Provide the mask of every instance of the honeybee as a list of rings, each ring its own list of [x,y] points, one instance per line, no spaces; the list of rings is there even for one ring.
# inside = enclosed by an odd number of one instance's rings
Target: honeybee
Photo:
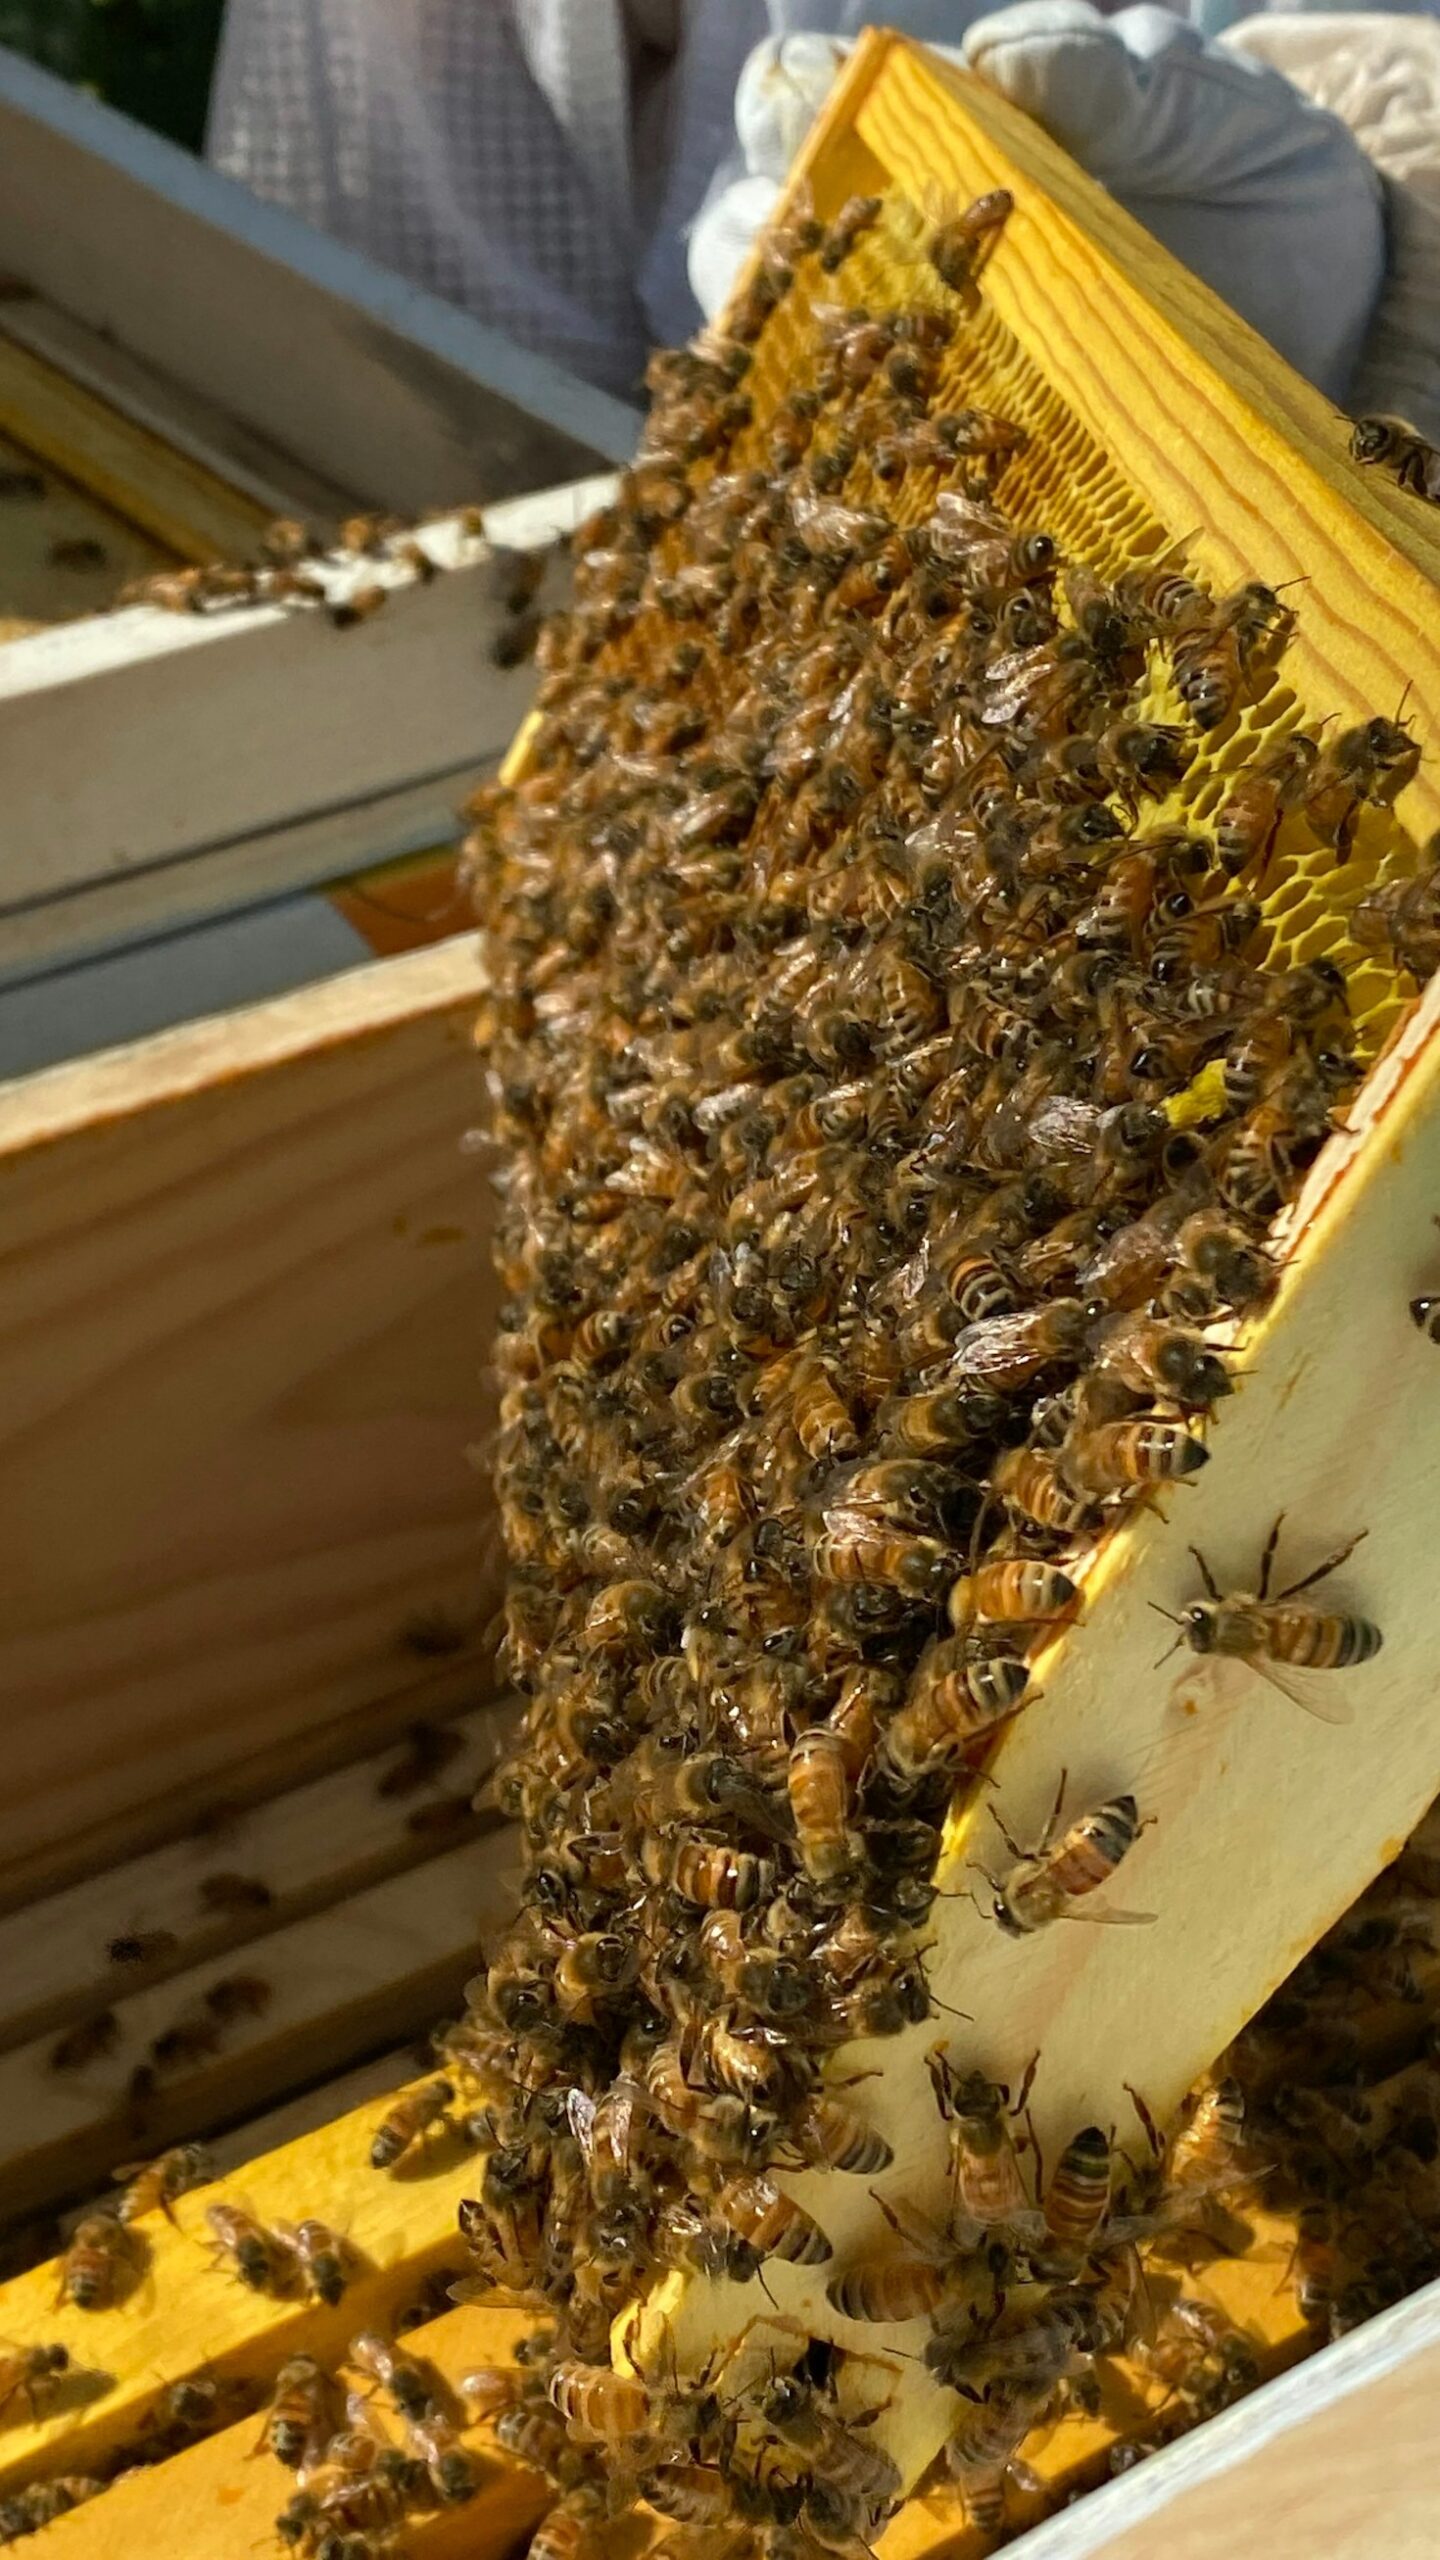
[[[906,1786],[959,1755],[981,1736],[1018,1711],[1030,1682],[1025,1664],[1003,1655],[979,1662],[970,1660],[965,1637],[932,1643],[918,1664],[905,1705],[890,1723],[880,1743],[879,1765]]]
[[[995,2384],[981,2400],[963,2402],[945,2450],[945,2462],[961,2491],[968,2521],[978,2531],[991,2536],[1003,2532],[1006,2524],[1005,2479],[1010,2463],[1037,2417],[1037,2404],[1033,2396],[1012,2385]]]
[[[554,2505],[533,2532],[529,2545],[529,2560],[603,2560],[605,2544],[602,2532],[603,2508],[594,2490],[588,2487],[571,2490]]]
[[[1188,2122],[1175,2137],[1169,2151],[1167,2174],[1170,2185],[1183,2190],[1233,2177],[1245,2126],[1244,2098],[1239,2083],[1229,2075],[1204,2090]]]
[[[869,2323],[900,2322],[931,2315],[944,2299],[951,2280],[949,2270],[935,2258],[901,2255],[892,2250],[877,2258],[859,2261],[828,2281],[826,2292],[830,2306],[846,2318]]]
[[[1297,730],[1262,749],[1239,774],[1215,818],[1215,846],[1221,865],[1232,878],[1248,870],[1257,876],[1263,872],[1284,819],[1302,805],[1311,787],[1320,748],[1318,741]]]
[[[1389,882],[1369,892],[1351,911],[1351,930],[1363,947],[1383,950],[1422,986],[1440,965],[1440,839],[1438,835],[1427,845],[1427,868],[1419,877]]]
[[[1093,1505],[1066,1485],[1053,1461],[1040,1452],[1024,1448],[1006,1451],[991,1469],[991,1489],[1011,1512],[1046,1529],[1072,1535],[1085,1529],[1094,1518]]]
[[[960,1634],[976,1623],[1042,1624],[1063,1619],[1079,1597],[1076,1583],[1057,1566],[1040,1559],[1015,1557],[981,1565],[954,1582],[946,1602],[952,1625]]]
[[[762,2175],[732,2179],[720,2188],[715,2199],[715,2214],[720,2223],[761,2258],[774,2257],[796,2264],[812,2265],[822,2263],[833,2254],[830,2242],[813,2218]]]
[[[176,2146],[149,2162],[119,2166],[112,2174],[127,2183],[115,2209],[120,2223],[129,2225],[150,2211],[159,2210],[173,2222],[173,2203],[184,2194],[211,2181],[216,2174],[210,2153],[204,2143],[194,2142]]]
[[[818,1463],[855,1454],[861,1443],[850,1414],[835,1389],[828,1370],[819,1359],[808,1358],[795,1367],[790,1383],[789,1409],[795,1432],[807,1456]]]
[[[824,1724],[800,1734],[792,1748],[787,1775],[787,1789],[801,1863],[812,1883],[828,1892],[843,1892],[854,1883],[865,1863],[864,1837],[850,1823],[852,1783],[844,1737]]]
[[[113,2211],[107,2210],[86,2214],[74,2229],[60,2262],[57,2298],[85,2311],[107,2308],[113,2301],[127,2271],[134,2263],[134,2246],[128,2231]]]
[[[352,2254],[348,2242],[318,2219],[308,2218],[296,2226],[282,2221],[275,2225],[276,2236],[288,2247],[308,2292],[316,2300],[332,2307],[342,2299],[351,2275]]]
[[[1080,1300],[1055,1298],[1021,1314],[998,1316],[965,1327],[953,1347],[956,1379],[1008,1393],[1026,1385],[1046,1367],[1079,1359],[1085,1348],[1089,1325],[1088,1313]]]
[[[1108,2216],[1112,2200],[1114,2169],[1113,2144],[1102,2128],[1092,2125],[1081,2128],[1066,2144],[1043,2195],[1042,2208],[1046,2232],[1064,2250],[1085,2253],[1095,2244]]]
[[[326,2439],[334,2403],[333,2384],[313,2356],[301,2353],[284,2363],[277,2374],[271,2403],[261,2440],[283,2465],[296,2470],[311,2449]]]
[[[1301,805],[1306,824],[1320,842],[1333,847],[1340,862],[1348,859],[1363,805],[1387,809],[1417,773],[1421,759],[1421,746],[1401,721],[1376,716],[1345,731],[1320,753],[1314,764]]]
[[[109,2483],[86,2475],[62,2475],[24,2487],[14,2498],[0,2503],[0,2539],[11,2540],[33,2533],[102,2493]]]
[[[51,2048],[48,2058],[50,2070],[63,2073],[81,2070],[111,2053],[119,2040],[120,2028],[118,2018],[113,2010],[105,2009],[93,2014],[62,2034]]]
[[[205,2004],[212,2017],[223,2025],[240,2018],[260,2016],[267,2009],[274,1995],[272,1984],[266,1978],[253,1974],[238,1974],[220,1978],[205,1991]]]
[[[619,2451],[654,2432],[654,2415],[650,2391],[639,2377],[618,2372],[609,2367],[586,2364],[563,2358],[552,2368],[547,2381],[548,2396],[571,2433]]]
[[[22,2397],[33,2423],[37,2415],[39,2402],[70,2365],[69,2351],[63,2344],[36,2344],[23,2347],[0,2339],[0,2413],[4,2412],[16,2397]]]
[[[842,2495],[855,2496],[877,2510],[898,2498],[902,2480],[893,2459],[879,2447],[867,2441],[859,2420],[843,2416],[838,2406],[829,2404],[813,2384],[796,2374],[777,2375],[759,2398],[759,2415],[766,2427],[785,2442],[806,2453],[816,2471]]]
[[[927,258],[941,280],[971,310],[976,304],[976,279],[994,249],[1015,204],[1010,190],[998,188],[976,198],[963,212],[936,225],[927,244]]]
[[[1340,1568],[1365,1535],[1363,1531],[1310,1572],[1269,1598],[1269,1580],[1284,1514],[1278,1515],[1263,1551],[1257,1592],[1222,1594],[1204,1558],[1192,1547],[1208,1596],[1179,1613],[1177,1640],[1199,1654],[1217,1654],[1243,1660],[1288,1698],[1322,1720],[1337,1723],[1350,1721],[1349,1700],[1318,1700],[1289,1681],[1278,1666],[1309,1671],[1351,1668],[1374,1657],[1384,1641],[1380,1629],[1362,1617],[1297,1605],[1298,1596]]]
[[[448,2112],[456,2097],[452,2082],[439,2078],[405,2092],[375,2132],[370,2149],[370,2165],[379,2171],[393,2168],[435,2127],[442,2124],[449,2130],[451,2121]]]
[[[1005,2226],[1017,2227],[1030,2211],[1030,2199],[1006,2117],[1010,2091],[976,2071],[958,2076],[939,2047],[926,2058],[940,2116],[947,2123],[954,2197],[969,2219],[983,2229]],[[1017,2102],[1017,2112],[1022,2111],[1028,2090],[1028,2077]]]
[[[295,2261],[288,2243],[261,2223],[244,2205],[223,2201],[206,2207],[206,2219],[218,2258],[229,2261],[238,2280],[257,2292],[282,2292],[293,2279]]]
[[[843,2103],[822,2093],[810,2097],[800,2112],[787,2120],[785,2138],[800,2163],[817,2167],[826,2166],[854,2175],[876,2176],[893,2161],[893,2149],[886,2137]]]
[[[158,1962],[174,1953],[181,1944],[178,1934],[166,1928],[147,1931],[134,1931],[116,1936],[108,1942],[107,1957],[112,1964],[122,1967],[140,1967]]]
[[[465,2504],[478,2493],[481,2482],[480,2466],[445,2419],[433,2414],[427,2418],[409,2423],[406,2438],[423,2464],[436,2497],[444,2506]]]
[[[1208,1448],[1180,1425],[1155,1417],[1099,1425],[1068,1437],[1058,1458],[1062,1474],[1082,1493],[1101,1499],[1148,1486],[1186,1480],[1208,1462]]]
[[[1063,1771],[1056,1804],[1037,1850],[1025,1854],[1000,1826],[1017,1864],[1003,1883],[995,1883],[991,1915],[1006,1934],[1021,1937],[1062,1918],[1092,1919],[1113,1925],[1132,1925],[1153,1920],[1155,1915],[1108,1910],[1075,1912],[1070,1906],[1106,1884],[1134,1845],[1142,1827],[1135,1797],[1127,1792],[1079,1816],[1061,1832],[1059,1826],[1066,1776]]]
[[[1213,608],[1203,624],[1180,629],[1171,647],[1176,686],[1197,727],[1206,732],[1222,723],[1234,710],[1251,680],[1285,648],[1294,626],[1294,615],[1274,590],[1257,581],[1249,581]]]
[[[410,2425],[422,2423],[437,2413],[430,2384],[421,2366],[376,2332],[366,2330],[351,2340],[346,2360],[387,2393],[399,2415]]]
[[[712,1969],[721,1992],[764,2018],[775,2019],[797,2016],[811,2005],[814,1985],[804,1967],[780,1951],[747,1941],[740,1916],[734,1911],[710,1911],[701,1926],[698,1943],[701,1957]]]
[[[1057,2291],[1036,2309],[1021,2316],[1017,2324],[980,2334],[939,2324],[925,2350],[925,2363],[940,2379],[966,2396],[981,2397],[996,2389],[1012,2389],[1040,2401],[1060,2380],[1074,2355],[1086,2352],[1094,2337],[1095,2308],[1089,2293]]]
[[[1440,450],[1400,418],[1381,415],[1367,415],[1355,421],[1348,447],[1353,458],[1363,465],[1381,465],[1394,473],[1399,486],[1433,503],[1440,504]]]
[[[382,1799],[402,1798],[435,1781],[464,1748],[464,1736],[454,1728],[437,1725],[419,1718],[407,1728],[406,1746],[401,1755],[384,1769],[376,1783],[375,1794]],[[448,1650],[463,1649],[463,1636],[449,1644]]]
[[[642,1844],[641,1865],[652,1882],[669,1884],[682,1899],[703,1909],[747,1910],[771,1899],[778,1873],[773,1861],[748,1851],[736,1850],[683,1833],[675,1843],[649,1833]]]
[[[826,275],[834,274],[845,261],[857,243],[879,218],[882,210],[882,198],[856,194],[847,199],[825,230],[817,252],[819,265]]]

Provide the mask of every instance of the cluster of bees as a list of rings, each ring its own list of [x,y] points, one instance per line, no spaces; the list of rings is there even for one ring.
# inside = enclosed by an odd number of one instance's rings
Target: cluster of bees
[[[430,2369],[377,2332],[364,2332],[351,2340],[347,2361],[372,2389],[352,2388],[343,2394],[343,2424],[338,2424],[341,2395],[335,2379],[308,2353],[295,2356],[280,2369],[262,2438],[271,2453],[296,2476],[296,2489],[275,2519],[280,2545],[307,2560],[368,2560],[391,2547],[406,2518],[429,2509],[459,2507],[474,2497],[481,2483],[481,2466],[463,2443],[449,2410],[451,2395]],[[375,2413],[373,2393],[383,2395],[404,2439],[397,2444]]]
[[[1232,1385],[1223,1347],[1277,1286],[1268,1234],[1361,1079],[1344,973],[1327,959],[1280,965],[1261,913],[1282,837],[1341,868],[1367,810],[1387,811],[1420,762],[1403,708],[1324,735],[1282,726],[1235,760],[1205,831],[1183,816],[1191,764],[1273,681],[1295,610],[1258,579],[1217,596],[1171,550],[1105,578],[1005,505],[1025,428],[962,397],[982,274],[1011,208],[1002,191],[935,229],[914,304],[884,311],[811,301],[809,349],[760,418],[746,380],[798,274],[836,276],[882,208],[857,198],[826,228],[803,207],[771,239],[721,330],[651,364],[651,425],[616,500],[575,537],[575,607],[541,634],[539,720],[523,777],[479,793],[469,854],[491,985],[484,1035],[500,1163],[499,1495],[510,1562],[506,1649],[529,1710],[497,1792],[528,1847],[522,1911],[445,2050],[480,2091],[484,2171],[461,2219],[484,2288],[503,2286],[553,2323],[527,2419],[564,2494],[553,2529],[587,2550],[597,2517],[636,2495],[685,2526],[739,2518],[783,2558],[864,2549],[899,2487],[885,2456],[842,2417],[834,2352],[817,2344],[763,2385],[610,2369],[611,2322],[663,2270],[763,2284],[768,2261],[825,2265],[831,2239],[774,2175],[801,2166],[874,2178],[891,2146],[825,2072],[843,2046],[930,2019],[923,1941],[945,1811],[1029,1690],[1028,1658],[1078,1609],[1079,1561],[1126,1506],[1204,1465],[1203,1423]],[[1133,2334],[1137,2242],[1203,2219],[1238,2176],[1241,2099],[1227,2081],[1135,2170],[1100,2127],[1079,2128],[1043,2187],[1002,2088],[935,2057],[956,2201],[944,2234],[834,2275],[829,2298],[850,2319],[930,2318],[929,2366],[957,2395],[950,2457],[977,2518],[992,2518],[1022,2436]],[[1273,1538],[1254,1592],[1199,1588],[1176,1641],[1285,1675],[1364,1662],[1382,1632],[1307,1595],[1339,1558],[1272,1596]],[[992,1920],[1014,1936],[1045,1928],[1110,1881],[1145,1820],[1129,1792],[1061,1819],[993,1881]],[[1354,935],[1419,981],[1440,949],[1440,838],[1412,879],[1375,888],[1354,911]],[[1213,2393],[1246,2359],[1207,2344]]]

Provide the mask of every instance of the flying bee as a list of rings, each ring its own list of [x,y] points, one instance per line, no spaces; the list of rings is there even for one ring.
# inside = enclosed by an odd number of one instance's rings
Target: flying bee
[[[818,262],[824,274],[831,275],[843,264],[859,241],[877,222],[882,210],[882,198],[856,194],[847,199],[825,230],[818,247]]]
[[[820,2264],[832,2255],[832,2245],[818,2224],[765,2176],[754,2175],[730,2180],[717,2191],[714,2212],[722,2226],[762,2258],[774,2257],[792,2263],[808,2265]]]
[[[1063,1771],[1055,1806],[1037,1850],[1023,1853],[1000,1824],[1006,1844],[1018,1862],[1003,1883],[995,1883],[991,1915],[1006,1934],[1019,1938],[1063,1918],[1094,1920],[1113,1925],[1132,1925],[1152,1921],[1156,1915],[1116,1911],[1074,1911],[1070,1906],[1108,1883],[1137,1840],[1142,1826],[1135,1797],[1127,1792],[1085,1812],[1061,1831],[1060,1824],[1066,1775]]]
[[[211,2181],[216,2173],[211,2156],[204,2143],[194,2142],[176,2146],[149,2162],[124,2165],[113,2171],[114,2178],[127,2182],[116,2209],[120,2223],[129,2225],[150,2211],[159,2210],[173,2221],[173,2205],[180,2196]]]
[[[1297,1597],[1339,1569],[1365,1535],[1363,1531],[1309,1573],[1269,1598],[1269,1582],[1284,1514],[1278,1515],[1263,1551],[1257,1592],[1222,1593],[1202,1555],[1191,1548],[1209,1596],[1186,1607],[1176,1622],[1180,1631],[1175,1641],[1202,1655],[1220,1655],[1243,1660],[1295,1703],[1322,1720],[1337,1723],[1350,1721],[1349,1701],[1319,1701],[1287,1680],[1279,1665],[1310,1672],[1351,1668],[1374,1657],[1384,1641],[1380,1629],[1364,1618],[1300,1605]]]
[[[863,1836],[851,1826],[851,1778],[844,1738],[827,1725],[816,1725],[800,1735],[792,1747],[787,1774],[787,1792],[795,1827],[799,1859],[811,1883],[829,1892],[843,1891],[857,1879],[866,1862]]]
[[[0,2339],[0,2413],[4,2412],[16,2397],[23,2398],[32,2423],[37,2418],[39,2401],[69,2367],[70,2359],[68,2349],[62,2344],[38,2344],[22,2346]]]
[[[107,2210],[88,2214],[75,2227],[60,2262],[57,2298],[81,2310],[98,2310],[110,2306],[128,2268],[134,2265],[134,2244],[128,2231],[114,2212]]]
[[[206,2219],[218,2259],[229,2261],[236,2278],[254,2291],[274,2293],[285,2290],[293,2278],[295,2262],[289,2244],[259,2222],[247,2208],[237,2203],[220,2202],[206,2208]]]
[[[422,2423],[437,2412],[429,2381],[422,2367],[375,2331],[360,2332],[350,2343],[346,2360],[388,2395],[399,2416],[409,2425]]]
[[[448,2110],[456,2098],[452,2083],[442,2077],[404,2092],[376,2131],[370,2147],[370,2165],[378,2171],[395,2167],[433,2128],[443,2123],[449,2129]]]
[[[1348,443],[1351,456],[1362,465],[1380,465],[1393,473],[1400,487],[1432,503],[1440,504],[1440,450],[1401,418],[1375,414],[1356,420]]]
[[[1099,1499],[1189,1478],[1208,1462],[1209,1450],[1179,1424],[1152,1417],[1097,1425],[1068,1436],[1059,1453],[1060,1470],[1077,1491]]]
[[[309,2354],[298,2354],[282,2365],[276,2376],[270,2409],[267,2413],[262,2441],[281,2463],[292,2470],[299,2467],[311,2447],[323,2441],[330,2424],[334,2403],[334,2386],[317,2361]]]
[[[959,214],[936,224],[925,251],[936,274],[969,310],[975,308],[977,278],[994,249],[1015,204],[1011,191],[1000,187],[978,197]]]

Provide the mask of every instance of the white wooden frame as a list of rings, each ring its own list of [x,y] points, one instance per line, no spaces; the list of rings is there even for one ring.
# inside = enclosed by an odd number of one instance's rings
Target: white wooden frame
[[[0,318],[9,334],[91,374],[92,385],[234,478],[238,467],[268,502],[296,465],[316,483],[407,513],[512,495],[631,453],[639,420],[626,405],[244,190],[183,151],[0,48],[0,271],[31,288],[38,302],[6,300]]]
[[[441,572],[426,580],[403,555],[336,567],[326,579],[332,602],[377,583],[391,590],[384,609],[351,629],[338,629],[320,602],[265,603],[195,615],[142,606],[61,627],[0,648],[0,767],[7,780],[0,877],[0,987],[160,925],[173,928],[253,898],[297,889],[446,840],[467,787],[505,748],[532,695],[533,669],[497,667],[492,652],[511,622],[493,578],[492,548],[542,548],[570,531],[612,486],[606,477],[572,483],[488,509],[482,539],[456,517],[424,527],[415,539]]]

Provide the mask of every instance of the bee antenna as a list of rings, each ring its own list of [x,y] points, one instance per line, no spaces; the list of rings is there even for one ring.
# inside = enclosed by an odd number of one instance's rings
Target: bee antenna
[[[1164,1609],[1154,1602],[1147,1604],[1171,1624],[1182,1630],[1156,1660],[1154,1668],[1160,1668],[1181,1645],[1183,1631],[1183,1622],[1172,1613]]]

